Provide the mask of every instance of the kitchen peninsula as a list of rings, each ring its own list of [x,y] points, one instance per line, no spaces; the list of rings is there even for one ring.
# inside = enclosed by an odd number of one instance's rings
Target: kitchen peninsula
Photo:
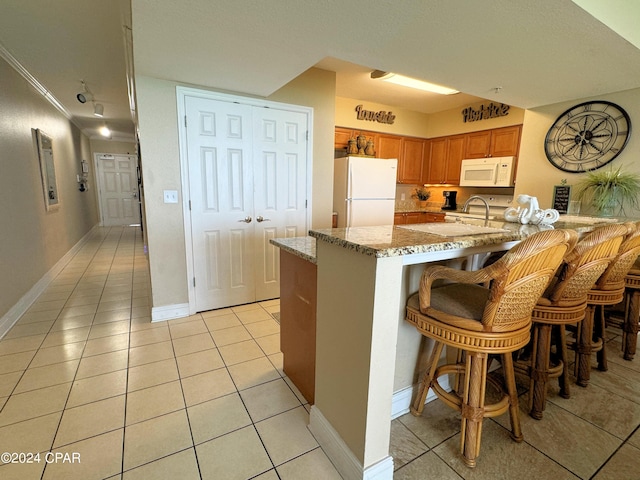
[[[455,235],[455,225],[464,230],[472,224],[473,229],[460,235],[446,236],[413,229],[424,225],[406,227],[390,226],[313,230],[309,234],[316,239],[317,283],[315,401],[310,414],[310,429],[345,479],[393,479],[393,460],[389,453],[390,426],[392,412],[405,413],[410,403],[421,336],[404,321],[405,301],[417,288],[424,263],[448,262],[461,268],[474,269],[489,252],[507,250],[527,236],[537,231],[540,227],[504,222],[488,222],[489,231],[483,230],[484,221],[461,224],[424,224]],[[556,222],[555,228],[570,228],[583,233],[593,230],[595,223]]]

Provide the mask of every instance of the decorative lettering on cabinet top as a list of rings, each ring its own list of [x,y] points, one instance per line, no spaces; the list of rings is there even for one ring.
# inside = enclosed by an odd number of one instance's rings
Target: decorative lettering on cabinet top
[[[396,116],[390,111],[389,112],[383,111],[376,112],[367,110],[364,109],[362,104],[355,107],[355,111],[357,112],[357,119],[360,120],[372,121],[376,121],[380,123],[393,124],[395,120]]]
[[[511,106],[503,104],[497,105],[492,102],[488,106],[482,105],[477,110],[472,107],[468,107],[462,110],[463,122],[470,122],[495,118],[508,115],[510,107]]]

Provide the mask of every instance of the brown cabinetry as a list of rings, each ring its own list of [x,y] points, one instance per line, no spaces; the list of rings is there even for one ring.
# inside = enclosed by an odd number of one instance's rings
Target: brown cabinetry
[[[398,225],[415,224],[423,223],[444,222],[445,214],[441,213],[421,212],[406,212],[402,213],[394,213],[394,225]]]
[[[466,141],[464,158],[479,158],[509,156],[515,156],[518,154],[520,139],[521,125],[501,128],[470,133],[466,135]]]
[[[311,262],[280,249],[280,258],[281,293],[280,302],[281,315],[280,338],[280,343],[283,356],[283,370],[310,404],[314,404],[315,378],[316,325],[317,266]]]
[[[398,166],[398,183],[409,184],[417,184],[421,183],[423,165],[425,156],[425,152],[428,148],[428,141],[416,138],[404,138],[402,141],[402,154],[399,159]],[[428,159],[428,150],[427,157]]]
[[[406,214],[404,213],[395,213],[394,216],[394,225],[403,225],[407,223],[406,220]]]
[[[429,139],[393,135],[336,126],[334,143],[336,154],[345,154],[349,139],[362,135],[374,142],[376,158],[398,158],[397,183],[404,184],[438,184],[459,185],[461,162],[463,158],[476,158],[510,156],[517,156],[520,142],[521,125],[512,126],[469,133]]]
[[[443,213],[424,213],[425,217],[424,216],[425,219],[423,223],[445,222],[445,214]]]
[[[464,157],[465,135],[453,135],[455,136],[441,137],[429,140],[430,150],[428,168],[423,170],[423,182],[434,184],[458,184],[460,179],[460,172],[461,162]]]
[[[376,156],[379,158],[388,159],[395,158],[400,160],[402,151],[402,137],[393,135],[377,134]]]
[[[354,137],[352,129],[349,129],[340,127],[336,127],[334,137],[334,149],[336,150],[345,149],[346,154],[346,149],[348,145],[348,140]]]

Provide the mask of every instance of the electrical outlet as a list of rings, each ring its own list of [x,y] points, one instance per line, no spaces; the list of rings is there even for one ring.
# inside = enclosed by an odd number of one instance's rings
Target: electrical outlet
[[[176,190],[164,190],[164,203],[178,203],[178,191]]]

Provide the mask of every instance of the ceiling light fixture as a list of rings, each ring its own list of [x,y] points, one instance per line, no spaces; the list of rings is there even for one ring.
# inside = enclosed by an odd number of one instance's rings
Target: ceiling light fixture
[[[100,128],[100,134],[105,137],[110,138],[111,138],[111,130],[107,127],[106,123],[104,126]]]
[[[385,81],[399,85],[445,95],[457,94],[459,91],[446,87],[419,80],[390,72],[386,72],[378,70],[374,70],[371,74],[371,79],[381,79]]]
[[[79,102],[83,104],[87,102],[88,100],[92,100],[93,102],[93,95],[89,90],[84,80],[81,80],[82,90],[83,88],[82,92],[78,93],[76,97]]]
[[[104,108],[102,104],[98,103],[94,103],[94,116],[102,118],[104,115]]]

